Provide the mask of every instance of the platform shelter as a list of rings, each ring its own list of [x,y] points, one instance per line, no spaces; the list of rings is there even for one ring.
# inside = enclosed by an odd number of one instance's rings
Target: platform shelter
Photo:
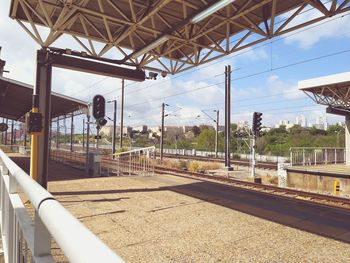
[[[350,167],[350,72],[343,73],[337,74],[316,78],[300,81],[298,85],[299,89],[303,91],[313,100],[318,104],[327,106],[327,113],[333,114],[340,115],[345,117],[345,141],[346,161],[346,165]]]

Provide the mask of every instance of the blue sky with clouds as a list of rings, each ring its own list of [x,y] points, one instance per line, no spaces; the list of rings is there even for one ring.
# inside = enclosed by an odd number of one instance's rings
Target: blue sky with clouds
[[[297,90],[297,84],[300,80],[350,71],[350,16],[348,12],[340,16],[332,17],[308,28],[259,44],[255,46],[177,75],[164,78],[159,77],[157,81],[149,80],[139,84],[126,81],[125,98],[125,124],[134,126],[145,124],[152,126],[160,124],[160,106],[163,101],[171,106],[166,108],[170,115],[166,120],[167,125],[192,125],[212,122],[201,111],[218,109],[222,112],[224,107],[224,66],[230,64],[233,70],[232,77],[232,118],[234,123],[240,120],[251,121],[252,112],[257,111],[263,112],[263,123],[268,126],[272,125],[282,119],[287,119],[294,123],[296,115],[303,114],[308,118],[308,122],[315,122],[316,115],[325,114],[325,107],[317,105],[301,92]],[[0,2],[0,46],[3,47],[1,57],[7,61],[7,69],[11,71],[7,76],[23,82],[33,84],[35,80],[35,52],[39,48],[17,23],[8,17],[9,0]],[[121,80],[59,69],[54,69],[53,82],[53,90],[70,96],[89,101],[96,94],[105,95],[107,99],[120,99]],[[70,37],[64,37],[56,44],[67,47],[75,47]],[[327,115],[329,122],[344,121],[341,117]],[[220,114],[220,119],[224,120],[224,115]],[[106,112],[111,112],[110,105]],[[311,11],[307,16],[313,16]]]

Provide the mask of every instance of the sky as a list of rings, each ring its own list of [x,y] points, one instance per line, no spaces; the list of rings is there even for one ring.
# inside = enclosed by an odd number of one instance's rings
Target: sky
[[[268,41],[209,63],[173,76],[159,77],[155,80],[147,80],[141,83],[126,81],[125,96],[124,125],[133,127],[145,124],[149,126],[160,125],[160,110],[163,102],[169,105],[166,109],[167,116],[165,120],[165,125],[188,125],[215,124],[206,114],[215,119],[215,110],[220,110],[220,125],[224,125],[224,70],[226,65],[231,65],[232,70],[231,99],[232,122],[245,121],[251,122],[253,111],[263,112],[263,125],[272,126],[285,118],[294,124],[296,116],[302,114],[307,117],[308,122],[315,123],[316,116],[325,114],[330,123],[344,121],[342,117],[326,114],[324,106],[319,106],[298,89],[298,81],[311,78],[350,71],[350,12],[333,17],[298,31]],[[17,22],[8,17],[10,0],[0,2],[0,46],[2,47],[1,58],[6,61],[6,70],[11,71],[4,76],[30,84],[35,84],[35,62],[36,50],[40,48],[20,26]],[[95,94],[102,94],[107,100],[114,99],[118,100],[118,113],[120,109],[121,80],[90,74],[54,68],[53,72],[52,87],[53,91],[90,102]],[[54,46],[77,49],[78,47],[72,37],[64,35]],[[107,116],[112,117],[112,104],[107,105]],[[81,116],[76,123],[77,130],[81,129]],[[308,12],[305,16],[314,17],[316,12]],[[296,20],[304,18],[298,16]]]

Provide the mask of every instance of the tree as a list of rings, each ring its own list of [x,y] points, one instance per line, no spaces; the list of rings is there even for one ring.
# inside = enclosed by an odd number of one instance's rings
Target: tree
[[[199,127],[197,126],[193,126],[191,130],[195,136],[196,138],[201,132],[201,131]]]

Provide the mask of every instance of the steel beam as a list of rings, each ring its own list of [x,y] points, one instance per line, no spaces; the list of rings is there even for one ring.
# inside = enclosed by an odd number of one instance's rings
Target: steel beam
[[[51,53],[50,55],[52,59],[52,66],[67,69],[89,73],[102,75],[115,78],[119,78],[126,79],[134,81],[145,81],[145,72],[140,69],[131,69],[117,66],[105,63],[103,63],[81,58],[73,57],[62,54]]]

